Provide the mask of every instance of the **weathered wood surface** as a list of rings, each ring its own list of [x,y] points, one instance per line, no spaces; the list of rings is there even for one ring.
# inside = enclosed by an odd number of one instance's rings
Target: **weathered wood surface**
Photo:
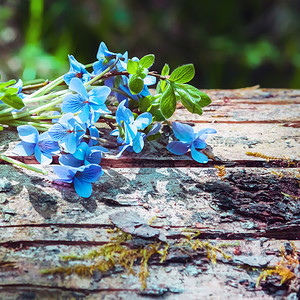
[[[194,128],[213,127],[219,132],[207,140],[215,158],[205,165],[196,164],[189,156],[174,156],[162,147],[167,141],[149,143],[141,154],[128,155],[116,160],[113,154],[118,151],[112,148],[112,154],[105,156],[101,163],[105,171],[104,175],[93,187],[93,195],[88,199],[80,198],[69,185],[55,183],[39,175],[0,162],[0,299],[145,299],[155,296],[168,299],[231,299],[238,298],[267,299],[284,299],[288,295],[295,296],[300,284],[292,287],[287,284],[280,287],[270,283],[259,287],[254,287],[261,269],[268,263],[273,266],[280,261],[280,248],[289,241],[293,241],[296,247],[300,248],[299,158],[299,116],[300,90],[241,89],[206,91],[211,95],[213,102],[201,116],[194,116],[180,107],[172,119],[196,124]],[[149,262],[149,276],[146,290],[141,290],[141,285],[137,277],[117,269],[102,276],[96,272],[89,279],[75,275],[42,275],[41,270],[57,266],[61,263],[59,255],[73,253],[82,254],[108,243],[111,237],[107,230],[115,227],[110,218],[112,213],[122,212],[125,217],[135,212],[147,221],[153,220],[152,226],[166,236],[171,248],[163,264],[155,255]],[[232,246],[223,250],[233,257],[227,260],[218,254],[216,265],[209,262],[204,251],[189,256],[183,251],[178,250],[176,245],[183,239],[185,228],[200,230],[199,239],[208,240],[213,244],[227,243]],[[12,151],[18,137],[14,131],[0,132],[0,151],[16,159]],[[246,156],[246,151],[257,152],[276,157],[288,156],[291,161],[281,160],[267,162],[262,158]],[[223,180],[217,176],[217,169],[213,166],[226,164],[226,176]],[[20,160],[35,164],[34,158],[27,157]],[[138,274],[139,265],[135,264],[134,269]]]

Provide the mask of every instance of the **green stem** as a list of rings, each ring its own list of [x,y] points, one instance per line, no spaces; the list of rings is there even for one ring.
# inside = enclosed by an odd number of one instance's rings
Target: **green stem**
[[[53,124],[43,123],[39,123],[24,121],[20,120],[17,120],[13,121],[8,121],[4,123],[4,124],[15,127],[22,125],[31,125],[33,126],[40,131],[47,131],[52,125]]]
[[[34,109],[33,109],[29,111],[30,115],[34,113],[37,113],[41,111],[46,110],[50,108],[55,105],[59,104],[61,101],[62,103],[62,101],[64,97],[61,96],[59,97],[55,100],[51,102]],[[71,92],[64,94],[64,96],[65,96],[69,94],[71,94]]]
[[[42,88],[38,90],[25,98],[27,98],[27,100],[41,95],[41,96],[45,94],[51,90],[55,87],[59,85],[65,80],[63,78],[64,74]]]
[[[171,128],[172,128],[172,126],[171,122],[167,121],[169,120],[164,120],[164,121],[166,124],[167,125]]]
[[[116,92],[125,96],[126,97],[130,98],[132,100],[136,101],[136,100],[125,92],[119,89],[115,88],[111,88],[112,91]]]
[[[107,119],[116,120],[116,117],[111,115],[104,114],[102,115],[100,116]]]
[[[112,69],[114,68],[117,63],[118,63],[119,59],[117,56],[115,62],[106,69],[101,73],[96,76],[89,81],[84,84],[84,85],[86,88],[89,84],[90,85],[102,77]]]
[[[27,97],[23,99],[23,102],[26,104],[35,102],[40,101],[46,100],[60,96],[70,91],[68,90],[62,90],[64,91],[60,91],[46,95],[38,97],[34,97],[32,100],[32,98],[28,99]]]
[[[60,115],[46,116],[31,116],[31,119],[38,120],[42,119],[40,120],[46,119],[44,120],[49,119],[54,119],[59,118],[63,116],[62,114],[58,114]]]
[[[14,159],[8,157],[4,155],[0,154],[0,159],[7,162],[17,166],[20,167],[25,168],[32,171],[42,174],[47,175],[48,173],[48,172],[43,170],[26,164],[18,161]]]

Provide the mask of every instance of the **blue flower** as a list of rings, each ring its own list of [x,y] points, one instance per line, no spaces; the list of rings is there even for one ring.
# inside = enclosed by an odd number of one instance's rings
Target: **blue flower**
[[[103,175],[103,171],[100,165],[93,164],[88,164],[90,165],[83,166],[76,168],[68,166],[53,166],[53,170],[59,178],[55,178],[56,180],[61,181],[68,183],[74,183],[74,187],[77,194],[82,197],[87,198],[91,196],[92,192],[92,187],[91,183],[96,182]]]
[[[76,152],[73,154],[65,154],[60,156],[59,161],[60,164],[63,165],[75,167],[79,167],[83,165],[94,164],[100,164],[102,156],[102,152],[107,152],[109,151],[105,148],[100,146],[89,147],[86,142],[82,142],[77,148]]]
[[[144,146],[144,140],[145,134],[137,130],[144,130],[147,126],[151,124],[152,120],[152,116],[148,111],[140,115],[134,121],[134,116],[130,109],[125,107],[126,99],[120,103],[116,112],[116,121],[120,127],[121,131],[117,129],[112,132],[111,135],[118,135],[118,142],[124,144],[120,148],[120,152],[117,157],[120,157],[125,150],[129,147],[132,147],[132,150],[137,153],[141,152]],[[121,136],[123,132],[124,140]]]
[[[17,96],[21,98],[22,99],[24,99],[26,95],[22,93],[23,83],[21,79],[19,79],[18,82],[16,82],[13,86],[14,88],[18,88]]]
[[[117,70],[120,71],[126,70],[126,64],[123,63],[128,61],[128,54],[126,51],[123,55],[120,53],[114,53],[110,51],[109,51],[105,43],[101,41],[97,54],[96,58],[97,57],[98,61],[93,64],[94,74],[96,75],[101,73],[107,68],[115,62],[115,57],[121,58],[120,59],[117,64],[116,67]]]
[[[75,59],[73,55],[68,55],[70,64],[70,68],[69,72],[64,75],[64,81],[65,81],[67,85],[69,85],[72,78],[77,78],[83,82],[84,83],[89,81],[91,77],[91,76],[86,70],[84,65],[80,63]]]
[[[192,127],[186,124],[182,124],[177,122],[172,122],[172,127],[175,137],[180,141],[174,141],[167,145],[167,149],[171,152],[176,155],[182,155],[186,153],[191,148],[191,155],[194,160],[200,163],[208,163],[208,157],[202,153],[197,151],[196,149],[202,149],[206,147],[205,139],[206,139],[208,134],[212,134],[217,132],[215,129],[209,128],[202,129],[195,134]]]
[[[77,146],[80,142],[84,135],[86,130],[85,125],[81,124],[79,120],[71,113],[67,113],[60,118],[58,122],[53,125],[48,131],[49,135],[53,141],[58,141],[65,151],[71,153],[75,153]]]
[[[78,117],[79,117],[82,123],[86,123],[90,116],[90,111],[92,114],[97,113],[110,113],[105,104],[105,102],[111,90],[105,86],[97,87],[93,89],[87,93],[86,89],[83,84],[81,80],[77,78],[73,78],[70,83],[69,88],[78,94],[67,95],[64,99],[62,105],[62,111],[66,113],[75,113],[81,111]]]
[[[58,144],[56,141],[52,141],[50,137],[47,132],[43,132],[40,136],[36,128],[30,125],[22,125],[17,127],[18,132],[20,137],[22,141],[18,144],[16,146],[13,151],[16,155],[27,156],[34,154],[38,162],[43,165],[52,163],[52,155],[59,153],[60,149]]]

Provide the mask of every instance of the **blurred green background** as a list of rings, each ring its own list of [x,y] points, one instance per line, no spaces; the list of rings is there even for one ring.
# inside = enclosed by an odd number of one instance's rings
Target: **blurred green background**
[[[140,57],[151,52],[156,55],[156,61],[152,69],[161,70],[166,61],[172,69],[184,63],[194,63],[196,70],[196,76],[192,83],[200,88],[232,88],[245,87],[259,84],[264,87],[300,88],[300,0],[294,0],[248,0],[241,1],[235,0],[217,1],[185,0],[146,0],[142,1],[134,0],[62,0],[58,1],[48,0],[0,0],[0,71],[3,80],[14,78],[29,80],[37,78],[51,79],[68,71],[69,67],[67,54],[72,54],[81,62],[85,64],[95,61],[98,47],[102,40],[112,52],[122,52],[129,51],[129,57]]]

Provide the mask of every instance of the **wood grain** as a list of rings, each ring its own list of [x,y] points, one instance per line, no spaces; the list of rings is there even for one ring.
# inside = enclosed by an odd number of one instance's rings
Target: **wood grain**
[[[101,165],[104,169],[104,175],[93,187],[93,195],[87,199],[80,198],[70,185],[55,182],[40,175],[0,162],[0,299],[72,299],[147,299],[153,296],[170,299],[231,299],[235,298],[273,299],[281,294],[283,298],[299,289],[299,279],[294,288],[286,285],[281,288],[268,285],[254,287],[261,268],[250,268],[244,262],[254,257],[261,261],[268,261],[271,266],[280,261],[280,250],[285,243],[294,242],[296,247],[300,248],[299,155],[299,116],[300,90],[250,89],[233,90],[207,90],[213,101],[202,116],[196,116],[189,113],[180,106],[172,120],[195,124],[195,131],[205,127],[214,127],[219,132],[207,139],[213,159],[206,166],[195,163],[189,155],[174,156],[164,148],[169,139],[148,143],[142,153],[115,158],[118,151],[114,149],[102,159]],[[155,255],[149,262],[149,276],[146,290],[142,290],[138,278],[118,268],[104,275],[97,273],[88,279],[77,275],[42,275],[41,270],[62,264],[59,254],[77,253],[82,254],[107,244],[111,238],[107,230],[115,227],[109,216],[117,211],[127,216],[134,211],[165,235],[170,246],[166,262],[162,264]],[[187,228],[200,231],[200,239],[216,245],[222,243],[231,244],[224,251],[231,255],[232,259],[227,260],[218,254],[216,266],[210,262],[204,250],[189,256],[183,251],[179,251],[176,245],[185,238]],[[30,164],[37,164],[33,157],[17,158],[12,151],[17,142],[17,135],[15,131],[6,130],[0,133],[0,152]],[[280,158],[289,157],[293,164],[288,164],[286,159],[269,161],[246,155],[250,151]],[[222,179],[218,177],[215,165],[225,165],[226,176]],[[135,264],[133,269],[139,273],[139,265]],[[103,124],[99,124],[100,130],[107,131]],[[48,169],[51,176],[51,165]]]

